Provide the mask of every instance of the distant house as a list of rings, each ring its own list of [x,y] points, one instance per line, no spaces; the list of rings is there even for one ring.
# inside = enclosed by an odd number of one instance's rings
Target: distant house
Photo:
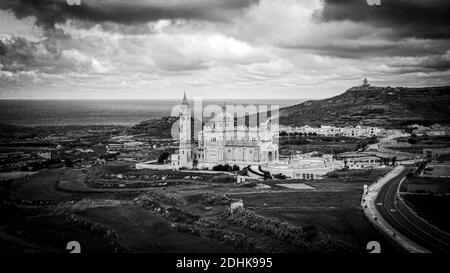
[[[124,143],[109,143],[107,146],[108,150],[111,151],[118,151],[122,150],[124,145],[122,144]]]
[[[345,152],[347,153],[343,153],[339,154],[339,158],[344,160],[345,163],[346,161],[346,166],[350,169],[365,169],[378,168],[382,165],[380,165],[381,158],[372,153],[361,152]]]
[[[361,157],[347,158],[347,166],[351,169],[365,169],[378,168],[380,165],[380,158],[379,158],[375,156],[365,156]]]
[[[341,131],[343,136],[354,137],[370,137],[378,135],[384,131],[381,129],[376,127],[366,126],[358,126],[360,125],[353,127],[346,127],[341,129]]]
[[[138,141],[131,141],[127,142],[124,142],[123,145],[123,149],[126,150],[138,150],[142,149],[143,145],[143,143]]]
[[[360,137],[364,137],[381,136],[390,135],[398,132],[391,132],[381,128],[370,126],[360,126],[360,125],[352,127],[340,127],[325,125],[320,126],[322,127],[313,127],[307,125],[300,127],[294,127],[286,126],[280,127],[280,131],[288,133],[288,134],[292,133],[311,134],[309,133],[325,136],[340,136],[353,137],[357,138]]]
[[[442,148],[424,148],[423,151],[423,155],[426,159],[430,160],[435,159],[443,155],[450,155],[450,147],[446,147]]]
[[[450,135],[450,127],[448,126],[444,126],[439,124],[435,124],[430,127],[423,126],[415,124],[408,127],[413,129],[412,133],[413,132],[415,135],[420,136],[426,135],[429,136],[443,136]]]

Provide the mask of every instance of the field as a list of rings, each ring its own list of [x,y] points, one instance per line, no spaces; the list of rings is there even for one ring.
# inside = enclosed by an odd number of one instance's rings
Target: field
[[[369,241],[376,241],[380,242],[384,252],[392,252],[393,250],[392,245],[369,224],[360,209],[356,208],[311,208],[297,209],[260,210],[256,210],[257,213],[270,217],[276,217],[294,225],[311,225],[316,226],[336,238],[356,245],[359,247],[364,248]]]
[[[31,176],[2,183],[2,198],[9,201],[0,208],[5,213],[0,227],[9,234],[46,247],[64,251],[64,243],[70,240],[80,241],[86,252],[278,252],[304,252],[314,246],[298,237],[295,242],[286,239],[283,234],[270,231],[270,223],[283,226],[288,224],[299,229],[317,229],[325,243],[315,251],[326,252],[344,245],[363,253],[368,240],[381,241],[385,250],[389,251],[390,247],[369,224],[363,215],[359,206],[364,183],[369,185],[389,170],[343,171],[322,180],[272,180],[260,181],[271,188],[259,188],[252,185],[236,185],[233,177],[227,174],[168,171],[136,170],[129,162],[110,162],[106,164],[84,169],[50,169]],[[234,222],[229,219],[227,212],[231,203],[243,199],[244,209],[257,215]],[[312,187],[308,189],[294,189],[275,185],[282,183],[292,184],[303,183]],[[265,219],[267,225],[259,225],[252,222]],[[96,187],[100,184],[116,185],[112,188]],[[127,186],[114,187],[118,185],[134,185],[132,189]],[[0,236],[0,246],[5,243]],[[15,243],[20,246],[25,247],[22,242]],[[166,184],[156,186],[161,181]],[[181,183],[168,183],[177,180]]]
[[[15,171],[14,171],[10,172],[4,172],[0,173],[0,181],[10,180],[12,179],[16,179],[18,178],[27,176],[35,174],[36,172]]]
[[[418,194],[404,194],[403,196],[405,201],[409,207],[413,209],[417,214],[434,225],[447,232],[450,232],[450,222],[447,220],[450,219],[450,196],[446,195],[440,195]]]
[[[52,211],[42,208],[20,209],[2,206],[0,209],[2,217],[0,223],[7,235],[13,236],[12,245],[15,245],[16,237],[26,241],[30,244],[38,246],[46,252],[64,252],[66,247],[67,242],[75,240],[81,243],[84,252],[89,253],[96,253],[111,252],[106,241],[100,236],[93,234],[88,230],[78,227],[66,222],[63,216],[54,214]],[[0,233],[0,242],[5,235]]]
[[[281,208],[310,208],[308,207],[317,208],[317,207],[324,208],[358,208],[362,192],[362,188],[360,192],[356,191],[307,191],[263,193],[248,194],[230,195],[230,196],[242,198],[246,206],[257,209],[262,208],[280,207]]]
[[[240,194],[235,196],[243,199],[247,207],[255,211],[259,214],[270,217],[275,217],[297,226],[311,225],[316,226],[333,236],[344,241],[363,247],[371,240],[376,240],[383,243],[382,244],[388,251],[392,251],[391,245],[368,223],[359,206],[361,198],[362,189],[359,191],[323,191],[276,193],[265,193],[249,195]]]
[[[58,169],[54,169],[44,170],[34,175],[21,178],[12,181],[11,186],[12,190],[11,192],[15,199],[33,200],[45,200],[52,201],[65,200],[71,197],[73,194],[59,191],[56,189],[56,185],[61,175],[65,173],[67,170],[63,168]]]
[[[440,178],[418,177],[409,177],[406,181],[405,186],[409,192],[416,193],[429,193],[446,194],[450,194],[450,180],[447,178]]]
[[[127,250],[131,252],[161,253],[178,252],[186,252],[190,253],[201,252],[233,252],[233,249],[227,245],[222,243],[208,241],[197,236],[181,233],[172,228],[170,221],[161,216],[153,215],[140,207],[134,206],[108,207],[88,209],[76,214],[91,221],[103,224],[115,231]]]

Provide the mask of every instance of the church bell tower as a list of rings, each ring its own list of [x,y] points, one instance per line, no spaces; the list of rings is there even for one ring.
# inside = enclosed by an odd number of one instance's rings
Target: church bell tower
[[[192,148],[191,125],[191,110],[186,97],[185,92],[181,106],[181,110],[179,118],[179,135],[180,139],[179,154],[179,163],[180,167],[188,168],[192,167]]]

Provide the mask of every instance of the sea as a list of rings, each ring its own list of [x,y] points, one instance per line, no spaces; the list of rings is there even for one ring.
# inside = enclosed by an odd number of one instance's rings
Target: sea
[[[56,126],[79,125],[113,125],[132,126],[144,120],[155,119],[170,115],[173,107],[180,104],[180,100],[0,100],[0,124],[5,124],[23,126]],[[203,106],[211,104],[223,105],[224,103],[234,105],[279,105],[280,108],[300,103],[305,100],[263,100],[203,100]]]

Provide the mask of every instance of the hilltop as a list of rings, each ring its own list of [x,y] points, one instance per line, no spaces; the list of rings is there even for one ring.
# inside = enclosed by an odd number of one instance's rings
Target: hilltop
[[[402,127],[406,125],[416,123],[426,125],[437,123],[450,124],[450,86],[436,87],[411,88],[399,87],[372,87],[363,85],[358,87],[353,87],[341,94],[327,99],[306,101],[296,105],[280,109],[280,124],[284,125],[297,126],[309,125],[313,126],[328,125],[345,126],[359,124],[386,127]]]

